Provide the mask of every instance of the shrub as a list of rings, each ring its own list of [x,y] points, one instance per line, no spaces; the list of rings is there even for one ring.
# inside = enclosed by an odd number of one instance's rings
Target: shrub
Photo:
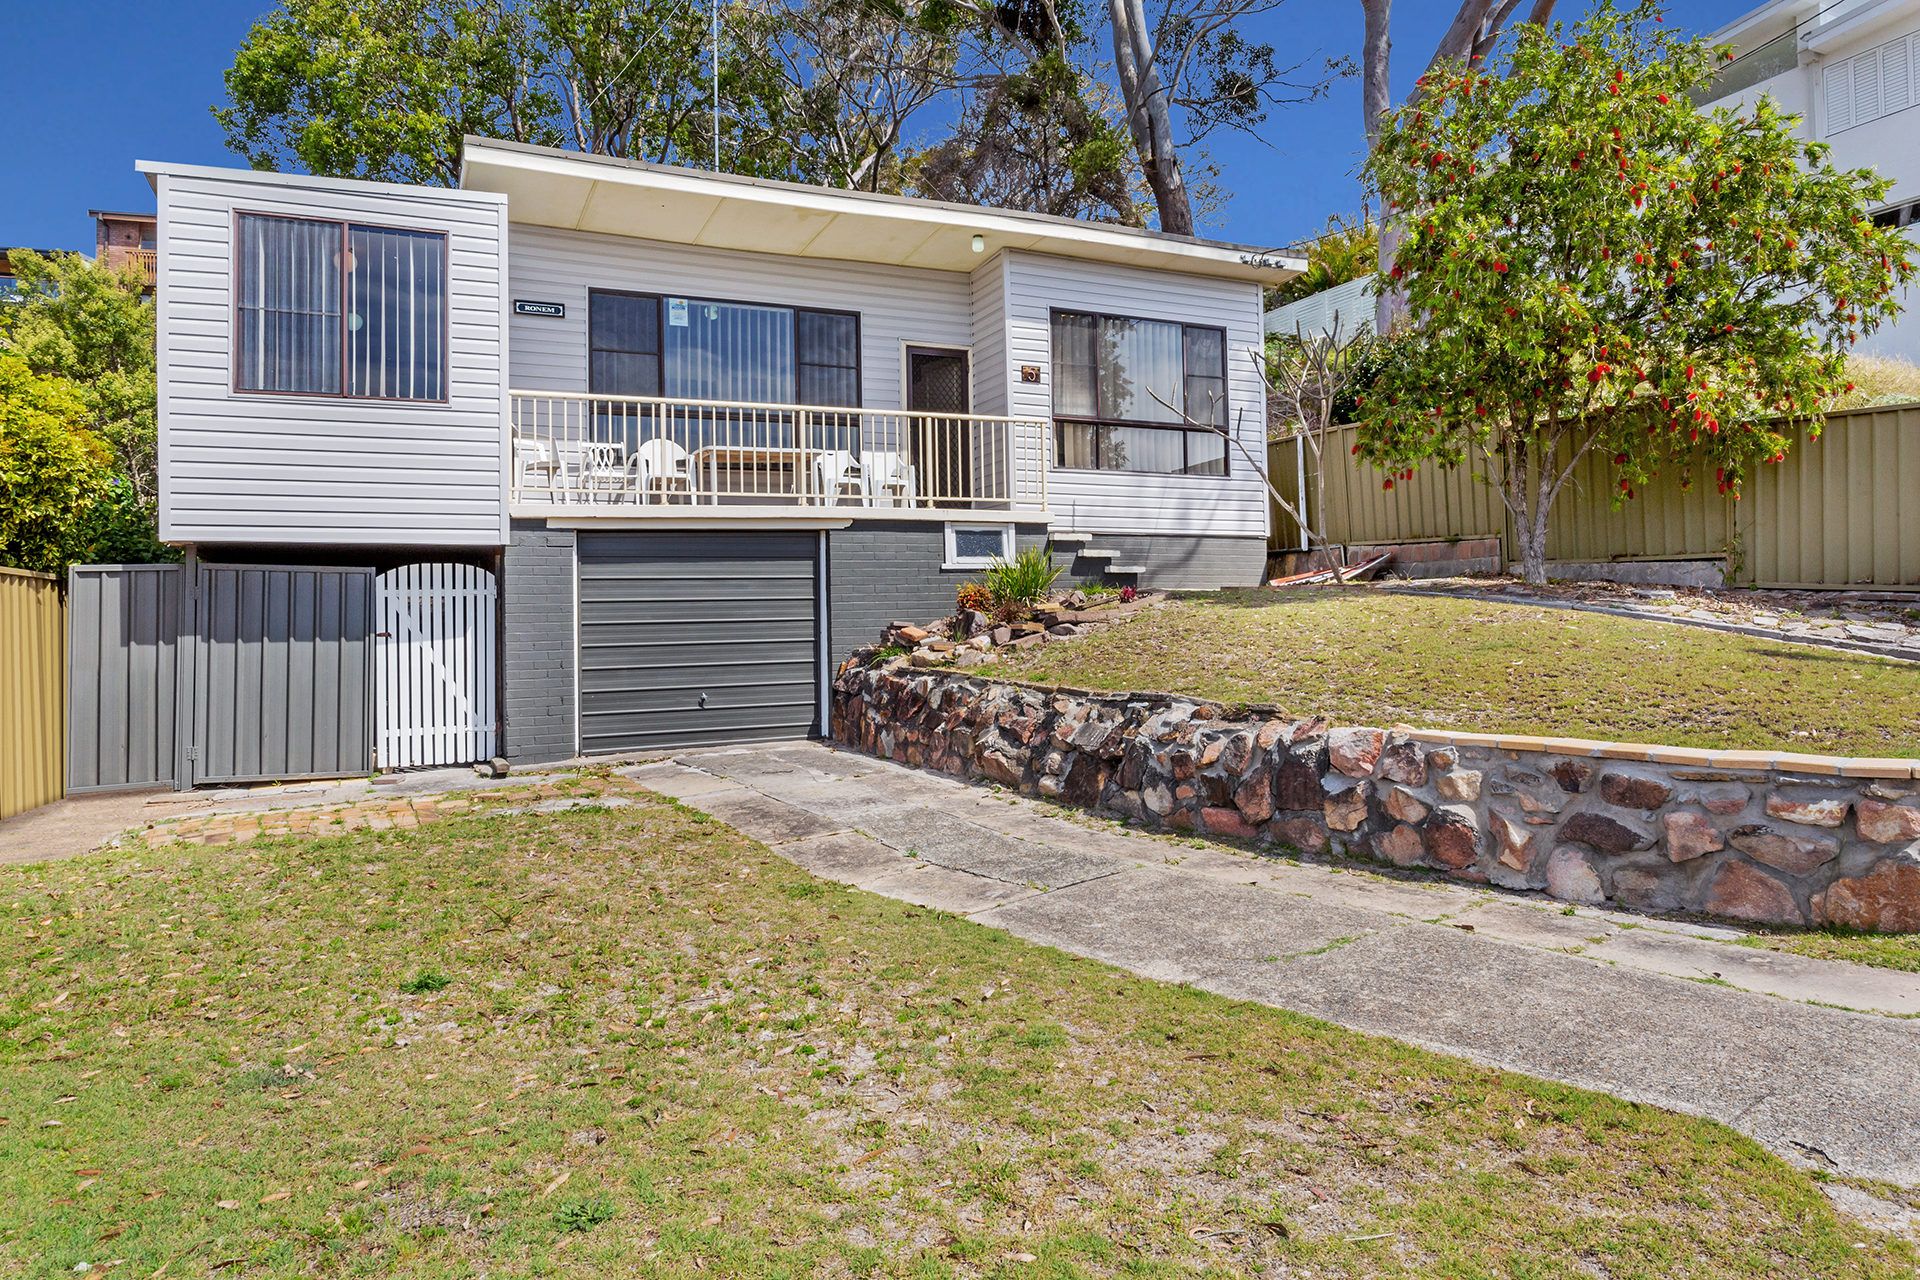
[[[956,606],[959,611],[989,612],[994,606],[994,597],[987,583],[979,581],[969,581],[961,584],[956,592]]]
[[[1021,550],[1012,560],[995,559],[987,571],[985,584],[989,592],[994,614],[1004,619],[1016,617],[1025,612],[1046,595],[1064,569],[1055,565],[1050,554],[1037,546]]]

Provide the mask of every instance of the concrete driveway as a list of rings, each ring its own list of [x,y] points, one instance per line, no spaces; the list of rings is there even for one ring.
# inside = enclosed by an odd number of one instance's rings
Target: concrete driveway
[[[1723,1121],[1800,1164],[1920,1187],[1920,976],[1737,947],[1737,930],[1644,918],[1436,882],[1389,878],[1358,869],[1255,856],[1200,842],[1132,832],[1027,800],[813,743],[705,750],[623,770],[641,783],[720,818],[819,875],[903,900],[955,912],[1022,937],[1161,979],[1293,1010],[1487,1063]]]

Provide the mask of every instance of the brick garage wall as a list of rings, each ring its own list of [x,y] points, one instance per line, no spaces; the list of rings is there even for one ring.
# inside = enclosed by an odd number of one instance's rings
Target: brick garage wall
[[[1920,762],[1787,757],[1512,737],[1338,728],[1256,707],[1237,712],[1163,695],[1103,695],[992,682],[949,671],[911,670],[899,660],[874,667],[851,664],[835,680],[833,736],[862,750],[911,765],[993,782],[1156,826],[1428,868],[1462,880],[1537,890],[1569,902],[1708,914],[1759,923],[1837,925],[1893,932],[1920,932]]]
[[[503,710],[506,757],[519,764],[571,758],[576,752],[575,603],[576,541],[573,531],[547,528],[544,521],[513,521],[503,559],[501,586]]]
[[[1117,552],[1113,561],[1089,561],[1078,567],[1089,569],[1087,576],[1094,577],[1109,564],[1145,566],[1136,583],[1141,586],[1167,589],[1198,590],[1257,585],[1262,581],[1267,557],[1266,542],[1261,538],[1118,534],[1092,532],[1090,548]]]
[[[934,521],[863,522],[828,534],[829,589],[828,600],[831,660],[836,669],[856,646],[867,644],[893,620],[920,620],[952,615],[955,591],[961,583],[980,576],[980,569],[944,570],[945,525]],[[1048,541],[1044,525],[1016,526],[1016,548],[1045,547]]]

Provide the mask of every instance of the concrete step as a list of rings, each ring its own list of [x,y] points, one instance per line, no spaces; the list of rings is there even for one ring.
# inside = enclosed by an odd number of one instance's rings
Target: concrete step
[[[1093,534],[1079,532],[1062,532],[1049,533],[1049,542],[1056,545],[1074,544],[1083,546],[1091,542]]]
[[[1109,565],[1105,573],[1111,575],[1120,575],[1137,576],[1145,572],[1146,565]]]
[[[1077,554],[1080,558],[1113,560],[1118,555],[1117,551],[1109,549],[1099,549],[1086,547],[1079,550]]]

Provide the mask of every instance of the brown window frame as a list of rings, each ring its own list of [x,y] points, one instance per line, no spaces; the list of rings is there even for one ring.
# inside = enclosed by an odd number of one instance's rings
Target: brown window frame
[[[233,395],[379,403],[446,405],[451,401],[452,376],[450,348],[452,322],[450,256],[451,233],[445,229],[263,210],[234,209],[230,232],[233,289],[230,313],[230,388]],[[340,391],[288,391],[243,387],[240,382],[238,335],[240,331],[241,281],[240,225],[243,218],[335,224],[340,230]],[[440,350],[443,394],[436,398],[356,394],[351,389],[346,299],[348,295],[350,235],[353,228],[434,236],[439,240],[442,253],[442,328]]]
[[[1052,415],[1055,426],[1055,470],[1166,477],[1195,480],[1223,480],[1233,475],[1232,443],[1226,432],[1208,427],[1101,415],[1062,414],[1056,411]],[[1181,434],[1182,471],[1138,470],[1100,466],[1100,431],[1111,428],[1167,431]],[[1227,330],[1224,326],[1197,324],[1164,318],[1062,307],[1049,308],[1049,353],[1052,358],[1056,321],[1062,317],[1177,325],[1181,331],[1181,383],[1182,413],[1190,417],[1190,408],[1185,406],[1186,386],[1193,373],[1188,364],[1186,334],[1190,331],[1213,333],[1219,336],[1221,353],[1219,376],[1224,393],[1229,387]],[[1068,466],[1062,463],[1058,434],[1061,424],[1094,428],[1093,466]],[[1194,472],[1183,468],[1191,463],[1187,437],[1198,434],[1214,436],[1222,441],[1221,472]],[[1096,402],[1101,397],[1097,380],[1094,389]],[[1050,406],[1055,387],[1049,387]]]

